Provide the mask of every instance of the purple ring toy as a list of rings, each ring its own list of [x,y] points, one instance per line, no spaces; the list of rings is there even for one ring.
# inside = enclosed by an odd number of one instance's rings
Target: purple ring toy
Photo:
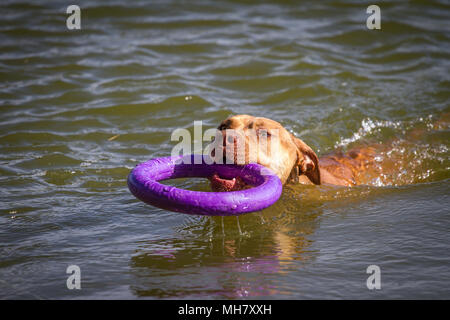
[[[137,165],[128,176],[128,186],[131,192],[135,197],[148,204],[167,210],[189,214],[227,216],[238,215],[261,210],[270,206],[278,200],[282,191],[282,184],[279,178],[269,169],[261,165],[254,163],[242,166],[238,165],[218,164],[208,164],[202,155],[183,156],[156,158]],[[240,177],[244,182],[254,187],[248,189],[226,192],[202,192],[179,189],[175,187],[161,184],[157,182],[161,180],[189,177],[211,177],[215,172],[226,178]]]

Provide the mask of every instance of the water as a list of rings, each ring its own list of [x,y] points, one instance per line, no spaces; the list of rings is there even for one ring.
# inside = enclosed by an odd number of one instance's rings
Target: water
[[[0,297],[25,299],[120,298],[191,298],[206,299],[263,298],[286,299],[313,298],[449,298],[450,274],[449,129],[443,118],[449,111],[450,6],[446,0],[381,3],[382,31],[368,31],[365,24],[368,1],[303,1],[261,2],[257,6],[248,1],[130,1],[77,1],[82,13],[81,30],[66,30],[66,3],[3,1],[0,34]],[[239,235],[235,218],[225,218],[223,231],[220,218],[189,216],[157,209],[135,199],[126,188],[126,176],[135,165],[151,158],[169,155],[174,144],[169,136],[176,127],[192,130],[194,120],[203,120],[204,129],[214,127],[228,115],[240,113],[266,116],[280,122],[322,155],[337,148],[345,149],[368,142],[392,146],[383,156],[396,169],[365,186],[346,188],[327,186],[286,186],[280,200],[273,207],[240,217],[243,235]],[[366,268],[373,263],[381,268],[381,290],[368,290]],[[68,290],[66,269],[70,264],[81,267],[81,290]],[[184,188],[208,189],[207,181],[185,179],[173,183]]]

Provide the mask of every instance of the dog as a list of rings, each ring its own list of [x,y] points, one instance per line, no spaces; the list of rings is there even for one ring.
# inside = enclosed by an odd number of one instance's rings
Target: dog
[[[231,163],[245,164],[252,162],[256,162],[272,170],[280,179],[283,184],[292,183],[315,185],[325,184],[343,186],[353,186],[363,184],[380,174],[380,166],[376,164],[377,148],[369,146],[350,150],[346,153],[340,152],[335,152],[324,156],[319,159],[311,147],[284,128],[280,123],[267,118],[248,115],[234,115],[221,122],[217,128],[223,137],[222,146],[222,161],[231,157]],[[210,178],[211,188],[215,191],[231,191],[240,190],[248,187],[243,180],[238,177],[233,179],[222,178],[217,173]],[[253,139],[246,133],[250,132],[263,133],[269,147],[263,148],[257,144],[258,139]],[[237,146],[239,140],[246,147],[239,149]],[[240,133],[230,138],[229,131]],[[216,161],[221,159],[217,155],[213,154]],[[241,163],[236,160],[241,158]]]

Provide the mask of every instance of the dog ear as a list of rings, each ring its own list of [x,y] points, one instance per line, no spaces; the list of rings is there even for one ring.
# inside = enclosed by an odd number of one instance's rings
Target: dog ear
[[[305,143],[291,134],[291,138],[297,148],[296,153],[297,151],[297,159],[296,166],[298,169],[299,174],[303,174],[307,176],[314,184],[319,185],[321,184],[320,172],[319,167],[319,161],[317,156],[313,150]]]

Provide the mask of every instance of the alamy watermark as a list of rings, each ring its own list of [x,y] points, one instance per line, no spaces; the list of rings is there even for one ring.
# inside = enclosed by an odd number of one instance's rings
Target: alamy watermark
[[[72,30],[81,30],[81,8],[77,5],[69,5],[66,10],[66,13],[71,15],[67,17],[66,22],[67,29]],[[377,5],[374,4],[367,6],[366,13],[371,15],[366,19],[366,25],[369,30],[381,29],[381,8]]]
[[[193,154],[203,155],[203,157],[193,157],[194,164],[200,164],[204,162],[208,164],[235,164],[242,165],[244,164],[258,162],[258,155],[263,154],[270,156],[275,154],[280,146],[279,135],[280,133],[278,129],[239,129],[208,129],[203,132],[203,128],[202,121],[194,121],[194,136],[192,137],[191,133],[188,129],[179,128],[173,131],[171,135],[171,141],[180,141],[172,149],[171,156],[175,157],[180,155],[184,156]],[[189,157],[179,157],[179,163],[183,163],[190,164],[193,158]],[[204,142],[211,142],[204,149],[203,146]]]

